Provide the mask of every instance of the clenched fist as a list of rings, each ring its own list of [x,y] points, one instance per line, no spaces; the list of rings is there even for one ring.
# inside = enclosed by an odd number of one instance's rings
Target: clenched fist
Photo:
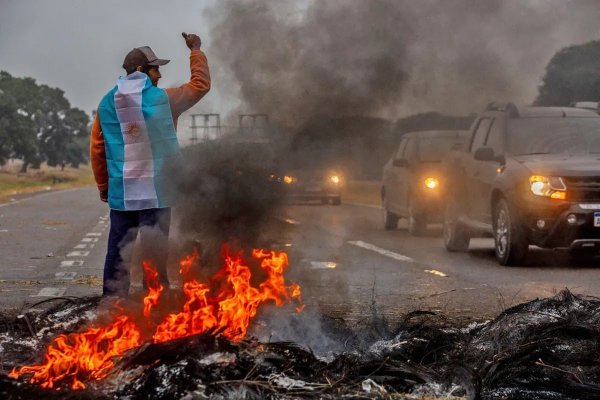
[[[195,34],[188,34],[184,32],[182,32],[182,36],[184,37],[187,47],[191,50],[199,50],[201,46],[201,40],[199,36]]]

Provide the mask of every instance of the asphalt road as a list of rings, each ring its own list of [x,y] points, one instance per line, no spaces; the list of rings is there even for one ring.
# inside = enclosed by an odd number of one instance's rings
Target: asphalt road
[[[384,231],[381,224],[381,210],[377,207],[347,204],[337,206],[314,204],[298,204],[285,207],[278,219],[279,228],[270,244],[271,248],[288,251],[290,258],[288,278],[302,285],[306,308],[351,321],[359,321],[377,314],[394,321],[409,311],[426,310],[438,312],[462,320],[477,320],[495,316],[504,308],[535,298],[551,296],[566,287],[575,293],[600,296],[600,274],[595,266],[570,266],[568,257],[562,252],[532,248],[526,265],[522,267],[501,267],[495,261],[491,239],[474,239],[469,253],[447,253],[443,247],[440,227],[432,227],[428,236],[416,238],[409,235],[402,220],[397,231]],[[40,194],[0,206],[0,251],[2,262],[0,270],[0,302],[2,309],[30,307],[38,302],[58,296],[78,296],[99,294],[108,225],[106,204],[99,202],[95,188],[85,188]],[[176,228],[170,240],[176,245],[178,239]],[[136,287],[141,287],[134,277]]]

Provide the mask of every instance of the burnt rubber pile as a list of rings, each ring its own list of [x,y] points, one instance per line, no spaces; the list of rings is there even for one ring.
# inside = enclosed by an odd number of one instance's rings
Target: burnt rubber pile
[[[68,299],[56,302],[45,311],[30,312],[22,316],[7,315],[0,319],[0,353],[3,373],[0,377],[0,399],[48,399],[194,399],[343,398],[443,398],[520,399],[600,399],[600,299],[578,297],[565,290],[555,297],[522,304],[505,311],[494,320],[465,327],[452,326],[443,317],[427,312],[415,312],[408,315],[392,333],[373,341],[365,341],[365,336],[373,337],[373,333],[363,329],[353,331],[340,324],[331,324],[332,335],[345,344],[346,351],[325,358],[296,343],[261,343],[251,338],[233,342],[214,331],[157,344],[145,344],[130,350],[117,360],[108,378],[92,382],[82,391],[63,386],[59,391],[49,390],[27,383],[27,379],[14,380],[7,376],[11,369],[27,363],[38,362],[51,338],[60,333],[75,331],[94,318],[98,299]]]

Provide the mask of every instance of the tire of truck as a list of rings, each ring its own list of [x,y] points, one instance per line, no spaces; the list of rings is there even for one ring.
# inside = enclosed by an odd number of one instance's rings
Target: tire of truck
[[[427,221],[425,216],[416,214],[414,208],[414,201],[411,196],[409,199],[408,210],[408,231],[410,235],[415,236],[425,236],[427,229]]]
[[[458,207],[454,201],[448,201],[444,210],[443,231],[444,244],[447,251],[452,252],[464,252],[468,250],[470,242],[470,236],[468,230],[458,220],[458,213],[457,211]]]
[[[500,199],[496,204],[494,208],[494,223],[493,228],[496,257],[501,266],[511,266],[522,265],[528,253],[529,244],[524,227],[518,218],[517,214],[509,205],[505,199]]]
[[[399,218],[398,216],[394,214],[387,210],[385,202],[385,197],[386,196],[382,195],[382,210],[383,222],[383,226],[385,230],[393,230],[397,229],[397,226]]]

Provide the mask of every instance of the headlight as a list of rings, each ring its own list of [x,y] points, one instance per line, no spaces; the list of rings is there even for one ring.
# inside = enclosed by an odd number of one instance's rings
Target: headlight
[[[439,186],[439,181],[437,178],[431,177],[429,177],[424,180],[424,184],[426,188],[433,190],[438,188]]]
[[[329,177],[329,180],[335,184],[339,184],[340,182],[340,177],[336,175],[333,175]]]
[[[291,176],[286,175],[285,177],[284,175],[283,181],[287,184],[291,184],[295,182],[296,180],[297,179]]]
[[[529,179],[530,185],[530,189],[532,193],[538,196],[549,197],[554,199],[558,199],[562,200],[566,199],[566,192],[567,188],[563,181],[560,177],[532,176]]]

